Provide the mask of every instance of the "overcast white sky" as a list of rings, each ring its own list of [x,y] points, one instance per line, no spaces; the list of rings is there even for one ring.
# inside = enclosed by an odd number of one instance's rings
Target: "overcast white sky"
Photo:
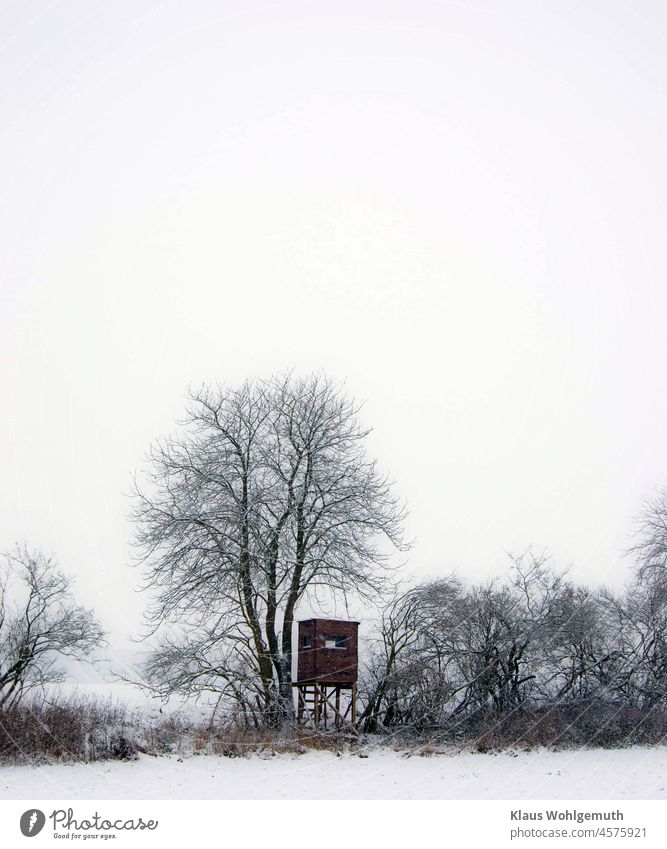
[[[365,422],[375,428],[371,446],[410,505],[409,534],[417,539],[407,571],[429,577],[454,569],[473,580],[505,568],[505,550],[544,546],[579,579],[621,585],[630,568],[622,553],[641,497],[667,481],[665,222],[667,126],[667,5],[657,0],[463,0],[459,2],[296,2],[9,0],[0,9],[1,315],[0,548],[22,539],[56,553],[65,569],[78,575],[78,597],[96,608],[118,644],[136,627],[143,600],[132,592],[139,576],[128,567],[127,489],[150,440],[173,429],[188,384],[212,379],[232,384],[287,368],[324,369],[366,402]]]

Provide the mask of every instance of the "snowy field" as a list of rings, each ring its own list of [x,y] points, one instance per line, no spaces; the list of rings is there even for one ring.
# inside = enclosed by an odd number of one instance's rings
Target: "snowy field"
[[[648,748],[636,747],[620,750],[541,751],[493,754],[439,754],[424,757],[386,750],[368,750],[368,757],[315,751],[300,755],[254,756],[236,759],[208,756],[187,758],[142,756],[138,761],[32,767],[22,766],[0,766],[0,799],[454,799],[663,799],[667,797],[667,746]]]

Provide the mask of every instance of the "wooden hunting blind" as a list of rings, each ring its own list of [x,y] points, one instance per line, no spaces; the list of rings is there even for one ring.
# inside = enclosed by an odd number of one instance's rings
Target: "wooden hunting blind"
[[[316,727],[326,728],[330,717],[337,728],[346,723],[354,726],[356,719],[356,685],[358,674],[358,621],[314,618],[298,622],[297,679],[294,685],[297,692],[297,717],[300,724],[312,723]]]

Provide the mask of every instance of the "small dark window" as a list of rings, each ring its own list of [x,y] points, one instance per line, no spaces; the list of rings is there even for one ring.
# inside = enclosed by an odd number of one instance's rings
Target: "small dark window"
[[[312,641],[312,637],[308,635],[302,637],[302,648],[307,649],[312,648],[313,644]]]
[[[325,636],[325,648],[330,649],[343,649],[347,648],[347,636]]]

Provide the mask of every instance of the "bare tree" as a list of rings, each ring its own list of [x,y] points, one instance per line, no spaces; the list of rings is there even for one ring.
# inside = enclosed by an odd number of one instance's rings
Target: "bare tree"
[[[360,694],[366,706],[359,719],[365,732],[376,732],[380,724],[390,726],[395,718],[395,710],[404,697],[402,692],[405,688],[406,670],[412,666],[408,658],[420,645],[420,636],[423,617],[418,593],[413,591],[403,592],[397,591],[382,610],[376,635],[369,640],[369,657],[365,665]]]
[[[614,698],[620,674],[624,664],[619,642],[619,622],[615,611],[621,603],[610,591],[576,585],[569,580],[563,582],[545,620],[535,664],[539,671],[538,689],[542,700],[547,703],[560,703],[568,700],[605,699]]]
[[[382,610],[375,638],[370,640],[370,655],[364,670],[361,693],[366,705],[360,717],[364,730],[370,732],[397,724],[416,726],[435,724],[442,719],[443,713],[451,697],[452,685],[448,667],[449,659],[443,650],[443,633],[450,633],[455,629],[452,612],[460,596],[461,584],[453,575],[395,594]]]
[[[616,618],[619,650],[622,661],[614,684],[622,698],[635,705],[653,710],[660,706],[664,709],[667,692],[667,487],[662,487],[651,497],[644,500],[637,522],[635,540],[628,553],[635,558],[636,574],[622,598],[609,597],[609,606]]]
[[[77,605],[71,593],[71,580],[60,571],[52,557],[18,546],[13,553],[4,555],[4,562],[0,571],[0,709],[16,704],[29,690],[63,680],[66,676],[57,660],[64,656],[82,659],[103,642],[104,634],[93,612]]]
[[[552,643],[562,644],[565,639],[561,632],[562,597],[566,584],[563,575],[554,572],[545,555],[535,556],[530,551],[512,559],[509,581],[492,581],[467,588],[453,576],[417,586],[395,598],[382,614],[366,677],[367,706],[363,714],[367,730],[394,724],[418,726],[445,724],[477,714],[491,713],[498,717],[546,696],[545,678],[550,671],[555,679],[561,671],[560,666],[554,672],[548,667],[549,649],[554,657],[553,665],[564,662]]]
[[[663,487],[652,497],[644,500],[637,523],[635,534],[636,543],[627,552],[635,557],[637,564],[639,577],[644,580],[660,580],[667,585],[667,487]]]
[[[622,597],[605,592],[610,618],[615,624],[614,633],[616,647],[614,673],[610,680],[609,688],[617,698],[631,705],[652,710],[665,707],[667,696],[667,591],[665,583],[653,580],[639,579],[629,585]]]
[[[437,642],[440,655],[445,659],[452,684],[451,692],[453,717],[479,712],[490,712],[498,716],[529,702],[536,695],[544,631],[560,589],[562,577],[551,570],[546,554],[537,556],[529,551],[522,555],[513,557],[509,582],[490,581],[471,587],[457,595],[452,606],[441,617],[442,627],[428,629]]]
[[[402,545],[401,526],[404,511],[392,493],[391,483],[365,455],[366,431],[357,422],[359,407],[344,396],[341,387],[320,374],[301,379],[290,376],[245,382],[238,390],[207,386],[192,393],[182,434],[159,441],[150,451],[146,487],[137,485],[133,516],[138,526],[137,538],[145,571],[145,588],[153,593],[147,617],[153,629],[178,626],[178,637],[168,634],[149,665],[152,680],[166,692],[186,692],[198,688],[234,694],[238,703],[276,723],[292,715],[292,626],[298,605],[307,597],[316,602],[338,595],[346,604],[349,594],[373,601],[387,586],[388,556]],[[174,665],[158,660],[174,656],[174,645],[184,660]]]

